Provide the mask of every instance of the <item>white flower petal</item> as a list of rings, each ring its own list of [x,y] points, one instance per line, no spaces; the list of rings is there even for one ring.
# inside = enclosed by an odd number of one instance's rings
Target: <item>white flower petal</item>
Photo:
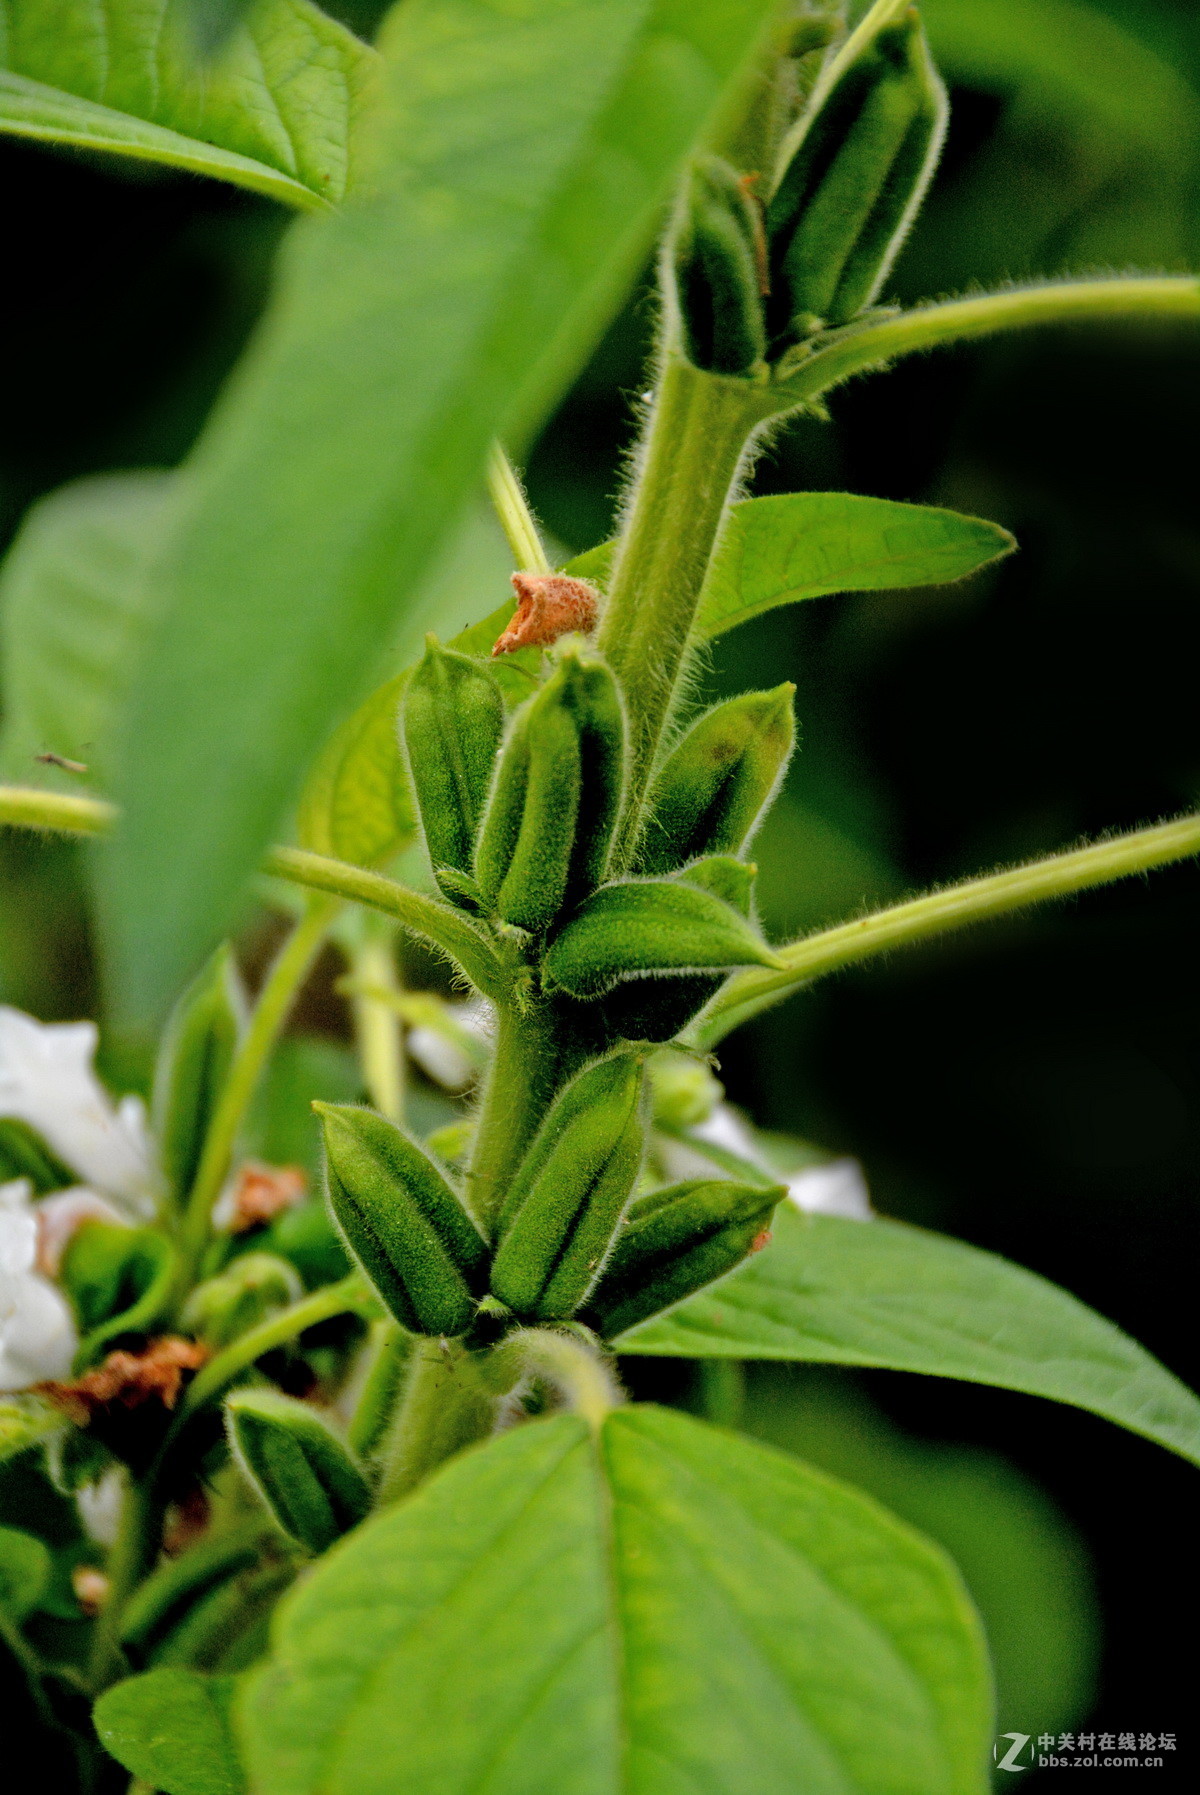
[[[807,1168],[788,1181],[788,1198],[803,1211],[868,1222],[873,1216],[869,1192],[861,1167],[855,1159],[847,1157],[826,1164]]]
[[[84,1486],[76,1492],[76,1504],[85,1530],[92,1539],[103,1546],[113,1546],[118,1534],[124,1490],[124,1476],[119,1467],[113,1466],[96,1482]]]
[[[451,1040],[428,1027],[419,1025],[409,1029],[405,1042],[409,1055],[432,1081],[450,1090],[459,1090],[471,1083],[475,1075],[475,1070],[465,1053]]]
[[[129,1225],[129,1218],[121,1214],[105,1198],[83,1186],[74,1186],[40,1200],[33,1209],[37,1224],[37,1270],[52,1279],[57,1277],[65,1249],[76,1230],[84,1221],[97,1220],[108,1224]]]
[[[19,1390],[43,1379],[64,1377],[69,1370],[78,1340],[70,1309],[58,1289],[30,1271],[18,1277],[0,1276],[0,1391]]]
[[[137,1098],[124,1098],[116,1108],[95,1075],[92,1064],[98,1035],[92,1022],[46,1025],[12,1007],[0,1005],[0,1117],[14,1117],[24,1122],[42,1136],[51,1150],[89,1185],[115,1200],[129,1214],[141,1219],[153,1215],[155,1178],[143,1106]]]
[[[37,1223],[30,1206],[31,1186],[28,1180],[18,1179],[0,1186],[0,1277],[17,1277],[30,1271],[35,1263],[37,1248]]]

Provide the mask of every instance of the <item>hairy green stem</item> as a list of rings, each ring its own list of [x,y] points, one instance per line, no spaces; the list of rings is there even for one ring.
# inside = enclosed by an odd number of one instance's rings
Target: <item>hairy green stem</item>
[[[522,1014],[509,1004],[497,1007],[497,1031],[465,1178],[466,1199],[473,1214],[486,1234],[492,1237],[507,1186],[553,1095],[553,1076],[558,1056],[552,1019],[543,1008]]]
[[[327,900],[312,900],[289,934],[272,965],[257,1000],[246,1031],[233,1060],[210,1125],[184,1217],[182,1239],[185,1268],[193,1273],[207,1241],[213,1207],[230,1169],[237,1137],[261,1076],[294,1001],[310,969],[336,913],[337,905]]]
[[[492,1374],[502,1388],[512,1387],[524,1377],[534,1377],[549,1384],[562,1396],[568,1407],[581,1416],[595,1432],[608,1414],[625,1399],[606,1359],[575,1332],[545,1328],[533,1328],[514,1331],[493,1354]]]
[[[489,454],[487,480],[490,497],[519,570],[544,574],[553,572],[519,478],[501,445],[496,441]]]
[[[210,1360],[188,1386],[166,1446],[170,1446],[184,1425],[202,1406],[218,1397],[241,1374],[266,1353],[292,1341],[309,1328],[341,1314],[367,1313],[376,1307],[376,1301],[360,1274],[354,1271],[337,1282],[320,1287],[276,1316],[249,1330]]]
[[[460,912],[439,901],[412,890],[380,874],[301,849],[276,846],[266,857],[264,870],[296,883],[365,905],[395,918],[406,930],[425,939],[452,958],[483,993],[493,998],[507,993],[508,984],[498,956],[486,936]]]
[[[376,1500],[380,1507],[389,1506],[418,1486],[438,1466],[459,1451],[490,1433],[495,1419],[495,1398],[482,1384],[470,1353],[458,1342],[421,1339],[410,1356],[403,1394],[396,1409],[382,1455],[383,1469]]]
[[[126,1483],[117,1536],[105,1564],[109,1583],[108,1595],[97,1619],[92,1638],[89,1665],[89,1682],[97,1694],[128,1671],[120,1643],[120,1624],[129,1599],[153,1565],[159,1548],[165,1506],[152,1476],[140,1481],[130,1477]]]
[[[104,801],[80,795],[45,791],[18,786],[0,785],[0,823],[14,827],[24,827],[41,831],[94,835],[107,833],[118,817],[116,807]]]
[[[810,936],[779,950],[786,971],[750,970],[733,977],[689,1032],[690,1041],[701,1048],[712,1048],[733,1029],[811,980],[891,949],[920,942],[973,923],[1008,914],[1032,904],[1109,883],[1200,854],[1200,815],[1189,815],[1175,821],[1103,840],[1085,847],[956,885]]]
[[[373,1105],[388,1119],[400,1125],[404,1119],[405,1068],[403,1026],[396,1008],[388,999],[400,996],[393,932],[376,914],[364,918],[361,936],[350,950],[353,985],[352,1004],[358,1054],[363,1078]]]
[[[668,352],[649,418],[629,513],[622,532],[598,641],[622,688],[626,700],[630,738],[630,787],[622,849],[626,864],[637,838],[641,804],[682,672],[702,585],[752,433],[778,405],[770,386],[702,372],[676,354]]]
[[[854,376],[878,368],[899,357],[1005,331],[1064,323],[1162,317],[1200,319],[1200,280],[1193,276],[1099,278],[1079,281],[1065,280],[921,306],[897,314],[851,324],[840,331],[813,339],[811,355],[795,364],[793,373],[777,390],[806,401]]]

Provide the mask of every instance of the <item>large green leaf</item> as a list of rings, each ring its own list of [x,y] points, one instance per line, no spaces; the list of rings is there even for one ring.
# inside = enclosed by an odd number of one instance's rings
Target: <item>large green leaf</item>
[[[792,1360],[883,1367],[983,1383],[1036,1394],[1089,1410],[1200,1464],[1200,1400],[1137,1343],[1051,1282],[986,1252],[906,1224],[802,1215],[784,1205],[777,1217],[772,1244],[729,1277],[618,1340],[621,1353],[697,1357]]]
[[[320,1563],[278,1614],[273,1658],[248,1688],[242,1730],[252,1789],[273,1795],[512,1795],[680,1795],[696,1789],[719,1795],[972,1795],[986,1786],[989,1680],[977,1623],[955,1572],[938,1551],[860,1494],[783,1456],[668,1411],[638,1406],[609,1415],[595,1444],[573,1416],[523,1427],[455,1461],[410,1501],[368,1524]]]
[[[49,142],[154,161],[223,179],[305,209],[320,208],[345,196],[357,158],[356,137],[376,85],[378,55],[308,0],[257,0],[207,63],[197,48],[188,0],[149,0],[98,7],[84,0],[0,0],[0,131]]]
[[[809,492],[750,499],[734,506],[703,588],[694,627],[710,639],[776,606],[837,593],[908,588],[956,581],[1015,550],[1015,539],[999,525],[948,510],[843,493]],[[605,583],[611,570],[614,543],[605,543],[570,562],[568,572]]]
[[[413,652],[424,620],[411,598],[421,573],[459,513],[499,425],[519,445],[578,364],[640,262],[683,154],[718,112],[770,9],[765,0],[412,0],[394,11],[383,40],[387,70],[375,187],[328,219],[305,221],[292,235],[273,311],[195,459],[198,501],[163,570],[164,610],[132,708],[128,761],[118,794],[128,815],[111,857],[108,907],[119,982],[133,1008],[159,1005],[231,917],[241,889],[321,742],[367,687],[401,617]]]
[[[245,1785],[231,1731],[230,1708],[236,1681],[232,1676],[209,1677],[190,1670],[161,1667],[116,1684],[100,1697],[94,1712],[95,1728],[108,1751],[128,1770],[162,1795],[242,1795]]]
[[[111,777],[115,728],[144,626],[149,594],[145,569],[162,536],[174,500],[175,482],[166,474],[142,473],[93,478],[62,488],[33,509],[0,570],[0,675],[5,719],[0,740],[0,776],[32,784],[35,756],[49,751],[87,764],[86,776],[45,765],[38,768],[36,782],[56,789],[107,788]]]

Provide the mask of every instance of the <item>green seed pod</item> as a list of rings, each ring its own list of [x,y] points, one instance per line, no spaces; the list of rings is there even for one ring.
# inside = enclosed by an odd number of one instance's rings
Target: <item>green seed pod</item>
[[[674,1185],[646,1195],[633,1204],[608,1264],[582,1318],[602,1336],[610,1339],[684,1298],[733,1269],[764,1240],[775,1206],[787,1194],[783,1186],[767,1187],[714,1180],[697,1180]]]
[[[284,1532],[314,1553],[322,1552],[365,1517],[371,1499],[364,1474],[341,1441],[310,1406],[273,1389],[247,1388],[230,1395],[225,1405],[230,1444],[239,1464]]]
[[[485,903],[506,922],[533,932],[545,930],[563,908],[578,902],[603,880],[624,794],[624,715],[616,683],[606,666],[589,654],[567,650],[551,678],[516,715],[501,755],[479,838],[474,872]]]
[[[500,1217],[500,1241],[491,1271],[491,1293],[523,1320],[568,1320],[597,1280],[640,1168],[644,1135],[639,1112],[641,1060],[621,1052],[596,1062],[576,1075],[556,1099],[511,1183]]]
[[[176,1558],[166,1558],[140,1585],[122,1611],[119,1638],[122,1647],[137,1667],[148,1663],[213,1590],[260,1561],[266,1523],[258,1518],[213,1536],[210,1532]]]
[[[425,1152],[398,1127],[366,1108],[318,1103],[313,1105],[323,1124],[330,1206],[347,1244],[395,1318],[412,1334],[453,1337],[465,1332],[474,1317],[475,1299],[486,1287],[487,1244],[453,1188]]]
[[[717,156],[704,156],[693,166],[673,247],[673,266],[686,352],[692,363],[703,370],[729,375],[747,375],[763,362],[767,345],[763,298],[766,288],[766,249],[761,212],[734,169]]]
[[[75,1310],[83,1338],[76,1354],[77,1370],[93,1363],[112,1340],[126,1334],[150,1333],[164,1318],[174,1296],[178,1254],[166,1237],[153,1228],[135,1229],[90,1219],[77,1228],[64,1251],[59,1276]]]
[[[787,682],[768,692],[744,694],[718,705],[700,717],[677,744],[655,778],[648,799],[649,818],[639,851],[639,870],[662,874],[700,856],[738,854],[750,839],[777,788],[794,747],[793,685]]]
[[[208,1128],[246,1021],[247,1002],[232,952],[224,943],[179,1000],[167,1026],[155,1069],[152,1103],[152,1121],[168,1186],[177,1204],[183,1204],[194,1180]]]
[[[647,975],[689,974],[704,969],[724,971],[751,964],[781,969],[783,964],[745,917],[708,891],[681,880],[646,879],[616,883],[602,888],[582,906],[550,944],[541,965],[546,988],[560,989],[579,997],[599,997],[625,978]]]
[[[771,269],[771,335],[844,324],[875,299],[919,208],[939,157],[947,116],[946,92],[932,61],[916,7],[907,0],[879,0],[822,75],[803,116],[784,146],[779,177],[766,213]]]
[[[471,657],[441,648],[429,635],[425,654],[407,686],[402,713],[402,731],[429,856],[436,878],[443,868],[459,875],[469,874],[475,840],[504,726],[504,705],[499,686],[488,670]],[[458,882],[450,878],[442,888],[454,902],[464,895]]]
[[[180,1317],[183,1328],[215,1349],[223,1348],[244,1333],[300,1298],[304,1288],[298,1272],[288,1260],[268,1252],[251,1252],[236,1257],[222,1273],[203,1282],[192,1290]]]

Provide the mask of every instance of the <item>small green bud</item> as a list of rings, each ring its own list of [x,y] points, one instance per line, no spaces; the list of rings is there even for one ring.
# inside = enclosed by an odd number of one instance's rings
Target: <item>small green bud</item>
[[[766,290],[766,249],[761,210],[736,171],[719,157],[702,157],[692,169],[674,242],[672,257],[686,352],[692,363],[703,370],[729,375],[747,375],[764,362],[767,345],[763,297]]]
[[[775,1206],[787,1194],[783,1186],[766,1187],[715,1180],[697,1180],[670,1186],[651,1193],[632,1204],[608,1264],[582,1318],[605,1338],[612,1338],[726,1274],[765,1241]]]
[[[184,1329],[217,1350],[300,1298],[304,1288],[297,1270],[285,1259],[267,1252],[249,1252],[234,1259],[224,1272],[194,1287],[182,1312],[181,1322]]]
[[[752,918],[754,886],[758,870],[756,866],[727,855],[711,855],[695,861],[680,869],[674,876],[678,880],[709,892],[728,904],[748,920]]]
[[[643,1132],[639,1111],[641,1060],[630,1053],[617,1053],[583,1068],[558,1095],[513,1179],[500,1215],[500,1240],[491,1272],[491,1294],[524,1320],[568,1320],[596,1282],[638,1174],[643,1148]]]
[[[151,1111],[164,1174],[176,1202],[182,1204],[194,1182],[209,1124],[246,1022],[246,999],[231,948],[224,943],[181,997],[170,1018],[156,1064]]]
[[[154,1228],[135,1229],[90,1219],[77,1228],[63,1253],[59,1278],[73,1305],[83,1337],[76,1356],[77,1369],[92,1364],[109,1342],[125,1334],[149,1333],[165,1317],[173,1296],[179,1257],[171,1243]]]
[[[487,1244],[454,1189],[426,1153],[398,1127],[366,1108],[318,1103],[313,1105],[324,1127],[329,1203],[347,1244],[394,1317],[410,1332],[430,1336],[458,1336],[469,1327],[475,1313],[475,1299],[486,1287]]]
[[[430,860],[445,894],[455,903],[470,895],[460,882],[470,872],[474,844],[504,726],[504,705],[499,686],[488,670],[468,656],[444,649],[429,635],[425,654],[407,686],[402,713],[402,730]],[[444,868],[451,874],[444,884],[440,875]]]
[[[479,838],[474,872],[484,900],[504,921],[534,933],[546,929],[562,909],[585,897],[603,879],[624,793],[624,714],[615,681],[606,666],[591,655],[567,649],[551,679],[516,713],[501,755]]]
[[[947,118],[946,92],[933,64],[917,10],[908,0],[878,0],[820,78],[804,114],[784,146],[780,174],[766,212],[770,248],[772,334],[844,324],[875,299],[917,212],[937,163]]]
[[[647,975],[688,974],[705,969],[724,971],[749,964],[781,968],[783,964],[744,916],[712,893],[678,879],[646,879],[617,883],[602,888],[582,906],[553,940],[543,960],[543,978],[548,988],[560,989],[579,997],[600,997],[622,979]]]
[[[363,1473],[345,1446],[310,1406],[271,1389],[248,1388],[234,1392],[225,1405],[231,1447],[239,1464],[283,1531],[315,1554],[325,1550],[366,1515],[371,1496]]]
[[[738,854],[750,839],[777,788],[794,747],[793,685],[786,683],[768,692],[745,694],[717,705],[699,718],[677,744],[655,778],[648,799],[649,818],[639,852],[639,867],[646,872],[663,873],[701,856]]]
[[[673,1052],[663,1052],[653,1055],[648,1064],[652,1116],[655,1126],[674,1131],[691,1128],[706,1120],[724,1096],[724,1088],[706,1064],[689,1055]]]

